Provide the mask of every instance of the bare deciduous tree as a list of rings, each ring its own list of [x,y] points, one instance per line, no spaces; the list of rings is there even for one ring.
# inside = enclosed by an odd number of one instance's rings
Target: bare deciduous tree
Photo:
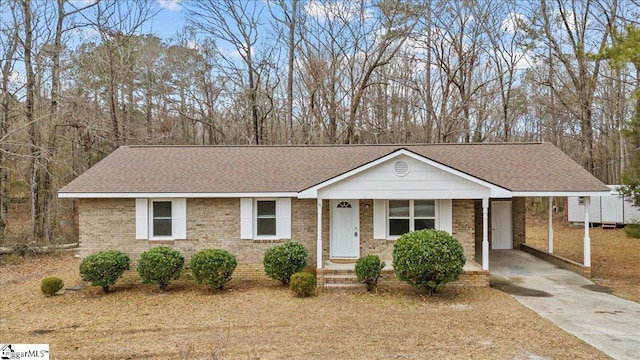
[[[270,58],[259,58],[258,42],[259,38],[258,28],[262,14],[262,9],[255,1],[212,0],[194,2],[189,9],[190,21],[192,25],[215,40],[219,50],[218,54],[219,58],[223,63],[219,64],[221,72],[228,76],[246,96],[253,130],[252,139],[253,144],[261,144],[265,142],[265,119],[261,112],[261,106],[259,96],[262,76],[261,69],[270,62]],[[224,49],[228,45],[232,49]]]
[[[565,93],[564,103],[568,105],[568,109],[579,121],[581,129],[581,137],[583,154],[582,161],[584,166],[590,171],[594,170],[593,153],[593,123],[592,119],[594,95],[601,68],[601,60],[597,59],[593,60],[589,56],[589,52],[601,52],[606,46],[617,12],[617,0],[612,0],[608,3],[591,0],[566,2],[557,0],[552,7],[546,0],[539,0],[540,27],[551,49],[553,57],[557,59],[571,81],[560,85],[564,87],[569,86],[572,90],[569,94]],[[552,90],[558,95],[559,89],[553,86]],[[592,27],[591,23],[598,23],[602,26]],[[573,98],[566,98],[567,94]]]

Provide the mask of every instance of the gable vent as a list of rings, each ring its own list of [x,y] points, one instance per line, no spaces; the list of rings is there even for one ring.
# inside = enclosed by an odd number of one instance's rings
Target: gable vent
[[[409,164],[405,161],[399,160],[401,161],[397,161],[394,165],[394,174],[397,176],[401,177],[405,176],[409,173],[410,169],[409,168]]]

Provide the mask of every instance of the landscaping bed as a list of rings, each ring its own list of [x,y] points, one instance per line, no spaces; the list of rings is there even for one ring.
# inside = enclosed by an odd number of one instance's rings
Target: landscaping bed
[[[231,282],[221,291],[213,291],[204,285],[195,285],[188,273],[169,285],[166,293],[160,294],[157,286],[143,285],[134,270],[127,272],[105,295],[99,287],[88,287],[77,291],[67,290],[51,298],[41,295],[39,283],[44,276],[57,276],[64,280],[66,288],[81,285],[78,272],[79,260],[68,254],[55,254],[30,259],[0,267],[0,343],[50,343],[51,359],[136,359],[140,358],[197,359],[365,358],[370,359],[394,358],[407,359],[444,358],[608,358],[604,354],[524,307],[507,294],[490,288],[447,288],[430,298],[407,292],[348,295],[329,294],[308,298],[297,298],[276,282],[252,283]]]

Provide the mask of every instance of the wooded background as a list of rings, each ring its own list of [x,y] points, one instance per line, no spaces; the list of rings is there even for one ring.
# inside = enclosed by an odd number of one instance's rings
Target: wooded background
[[[638,171],[635,159],[640,147],[637,116],[640,100],[634,96],[640,85],[639,31],[640,7],[638,0],[458,0],[444,1],[404,0],[336,1],[272,0],[267,1],[203,0],[181,3],[188,25],[169,38],[160,38],[140,30],[159,13],[159,2],[147,0],[116,1],[0,0],[1,125],[0,130],[0,244],[18,241],[70,242],[75,240],[75,201],[57,200],[55,192],[119,146],[133,144],[262,144],[496,142],[546,141],[555,144],[605,183],[616,184],[624,171]]]

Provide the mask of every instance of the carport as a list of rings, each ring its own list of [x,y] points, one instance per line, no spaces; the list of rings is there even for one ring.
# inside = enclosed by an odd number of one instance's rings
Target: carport
[[[578,198],[580,199],[579,204],[583,207],[584,217],[584,226],[583,249],[583,265],[585,269],[585,273],[590,273],[591,261],[591,240],[589,234],[589,228],[590,224],[589,217],[589,207],[591,199],[591,196],[597,196],[599,195],[583,195]],[[548,254],[553,254],[554,239],[553,228],[553,198],[551,195],[548,199],[549,214],[548,215],[548,246],[547,250]],[[600,194],[599,196],[607,196],[611,194]],[[574,195],[566,195],[570,197]]]
[[[514,192],[514,197],[510,199],[490,199],[488,207],[484,203],[476,202],[476,260],[483,265],[484,270],[493,270],[490,260],[491,256],[486,255],[483,239],[488,238],[489,244],[488,248],[489,252],[500,250],[521,250],[537,256],[558,266],[568,269],[586,277],[590,277],[591,261],[591,241],[589,231],[589,210],[590,196],[609,196],[611,192],[605,191],[557,191],[524,191]],[[554,255],[553,208],[553,201],[555,197],[575,196],[580,198],[585,217],[583,241],[583,262],[579,263]],[[526,198],[541,197],[548,201],[548,216],[547,247],[544,251],[531,247],[526,244],[525,204]],[[482,233],[488,230],[488,234]]]

